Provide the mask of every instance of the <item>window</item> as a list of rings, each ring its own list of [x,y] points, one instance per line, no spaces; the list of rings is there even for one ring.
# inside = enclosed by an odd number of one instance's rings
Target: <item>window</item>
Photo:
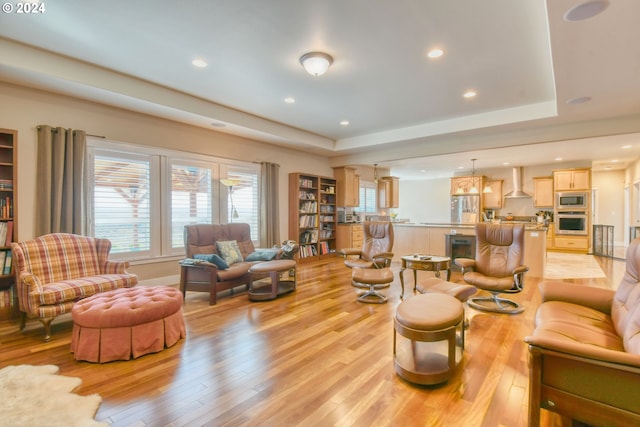
[[[250,225],[251,237],[254,242],[258,242],[258,231],[259,227],[258,220],[259,209],[258,204],[258,171],[256,170],[229,167],[227,170],[227,179],[232,180],[236,185],[228,187],[227,216],[230,222],[236,222],[247,223]]]
[[[233,161],[206,156],[130,145],[88,138],[88,229],[89,235],[112,240],[112,258],[129,259],[140,259],[184,254],[183,231],[185,225],[199,223],[245,222],[250,224],[253,241],[258,244],[259,229],[258,214],[259,164]],[[232,191],[220,184],[219,176],[226,176],[237,181]]]
[[[360,181],[359,195],[360,201],[360,207],[362,212],[372,214],[377,214],[377,184],[373,182]]]
[[[211,168],[205,167],[200,167],[184,162],[172,163],[171,172],[171,245],[172,249],[184,247],[183,229],[185,225],[200,223],[213,223],[212,183],[214,174]]]
[[[150,196],[151,184],[151,168],[152,160],[149,156],[118,153],[107,153],[100,151],[96,151],[92,164],[93,178],[93,200],[92,235],[110,239],[112,244],[111,253],[115,254],[127,252],[132,252],[141,255],[150,255],[151,247],[151,200]]]

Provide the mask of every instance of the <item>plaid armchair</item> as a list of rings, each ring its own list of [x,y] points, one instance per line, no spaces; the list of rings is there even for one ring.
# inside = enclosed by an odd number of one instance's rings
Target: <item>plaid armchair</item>
[[[107,260],[112,245],[109,240],[64,233],[52,233],[29,241],[15,242],[11,244],[19,305],[22,315],[20,329],[24,329],[27,318],[38,318],[45,328],[45,342],[50,339],[52,321],[56,316],[69,312],[76,301],[98,293],[119,288],[135,286],[138,281],[137,276],[126,272],[129,263]]]

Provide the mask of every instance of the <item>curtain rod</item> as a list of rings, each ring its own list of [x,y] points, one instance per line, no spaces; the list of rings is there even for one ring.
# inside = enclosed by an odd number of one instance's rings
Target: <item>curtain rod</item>
[[[106,139],[106,136],[86,133],[86,136],[88,136],[97,138]],[[45,125],[48,126],[51,128],[52,132],[57,132],[58,127],[49,125]],[[38,130],[40,130],[43,125],[39,125],[35,128]],[[73,130],[71,131],[75,132],[79,130],[70,129],[68,130]]]
[[[251,163],[258,164],[271,163],[277,166],[278,167],[280,167],[280,164],[276,163],[269,162],[263,161],[254,161]]]

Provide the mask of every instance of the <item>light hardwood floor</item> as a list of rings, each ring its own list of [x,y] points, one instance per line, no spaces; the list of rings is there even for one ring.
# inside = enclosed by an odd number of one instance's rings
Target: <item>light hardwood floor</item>
[[[528,353],[522,338],[532,331],[534,313],[540,301],[537,286],[541,278],[526,277],[526,291],[513,297],[525,305],[525,312],[516,316],[484,313],[467,308],[470,325],[463,359],[453,379],[441,386],[416,386],[399,379],[393,368],[393,317],[400,300],[400,283],[397,275],[391,287],[383,290],[390,297],[387,304],[365,304],[356,302],[357,290],[350,285],[350,270],[337,258],[333,261],[299,265],[297,292],[269,302],[248,302],[246,293],[220,297],[216,306],[209,306],[207,294],[188,292],[184,307],[188,337],[170,349],[135,360],[97,364],[75,361],[69,350],[72,323],[68,316],[54,321],[52,341],[43,344],[40,322],[31,321],[22,333],[15,322],[0,322],[0,367],[17,364],[53,364],[60,367],[60,374],[82,378],[83,384],[75,391],[82,395],[97,393],[104,399],[95,418],[117,426],[508,426],[527,426]],[[607,278],[567,280],[577,285],[615,288],[624,268],[624,261],[599,258]],[[544,413],[543,422],[548,426],[566,425],[567,421]],[[406,274],[406,298],[412,295],[412,274]],[[460,280],[459,273],[454,273],[452,281]]]

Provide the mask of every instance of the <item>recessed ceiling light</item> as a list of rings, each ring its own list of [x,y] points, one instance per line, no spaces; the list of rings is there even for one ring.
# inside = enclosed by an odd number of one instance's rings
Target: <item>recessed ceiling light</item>
[[[284,102],[290,104],[291,104],[295,103],[295,99],[292,97],[288,97],[284,99]]]
[[[469,98],[473,98],[478,94],[475,91],[471,90],[469,90],[463,94],[463,97],[469,99]]]
[[[620,161],[617,159],[612,159],[611,162],[613,163],[617,163]]]
[[[504,162],[503,165],[506,165],[504,166],[509,165],[510,165],[510,162]]]
[[[604,11],[609,5],[609,0],[592,0],[577,5],[570,9],[565,13],[563,17],[565,21],[571,22],[575,22],[585,20],[595,16]]]
[[[632,145],[625,145],[621,147],[623,149],[627,149],[632,148]]]
[[[340,125],[345,126],[347,126],[351,123],[347,120],[342,120],[340,123]]]
[[[557,161],[561,161],[564,159],[561,157],[557,157],[553,160]]]
[[[444,52],[442,49],[438,48],[433,48],[435,49],[431,49],[427,54],[428,57],[433,59],[441,57],[444,53]]]
[[[208,66],[208,64],[204,59],[200,58],[197,58],[192,61],[192,65],[199,68],[204,68]]]
[[[583,97],[578,97],[567,100],[566,103],[572,105],[576,105],[588,102],[593,98],[586,96],[581,96]]]

